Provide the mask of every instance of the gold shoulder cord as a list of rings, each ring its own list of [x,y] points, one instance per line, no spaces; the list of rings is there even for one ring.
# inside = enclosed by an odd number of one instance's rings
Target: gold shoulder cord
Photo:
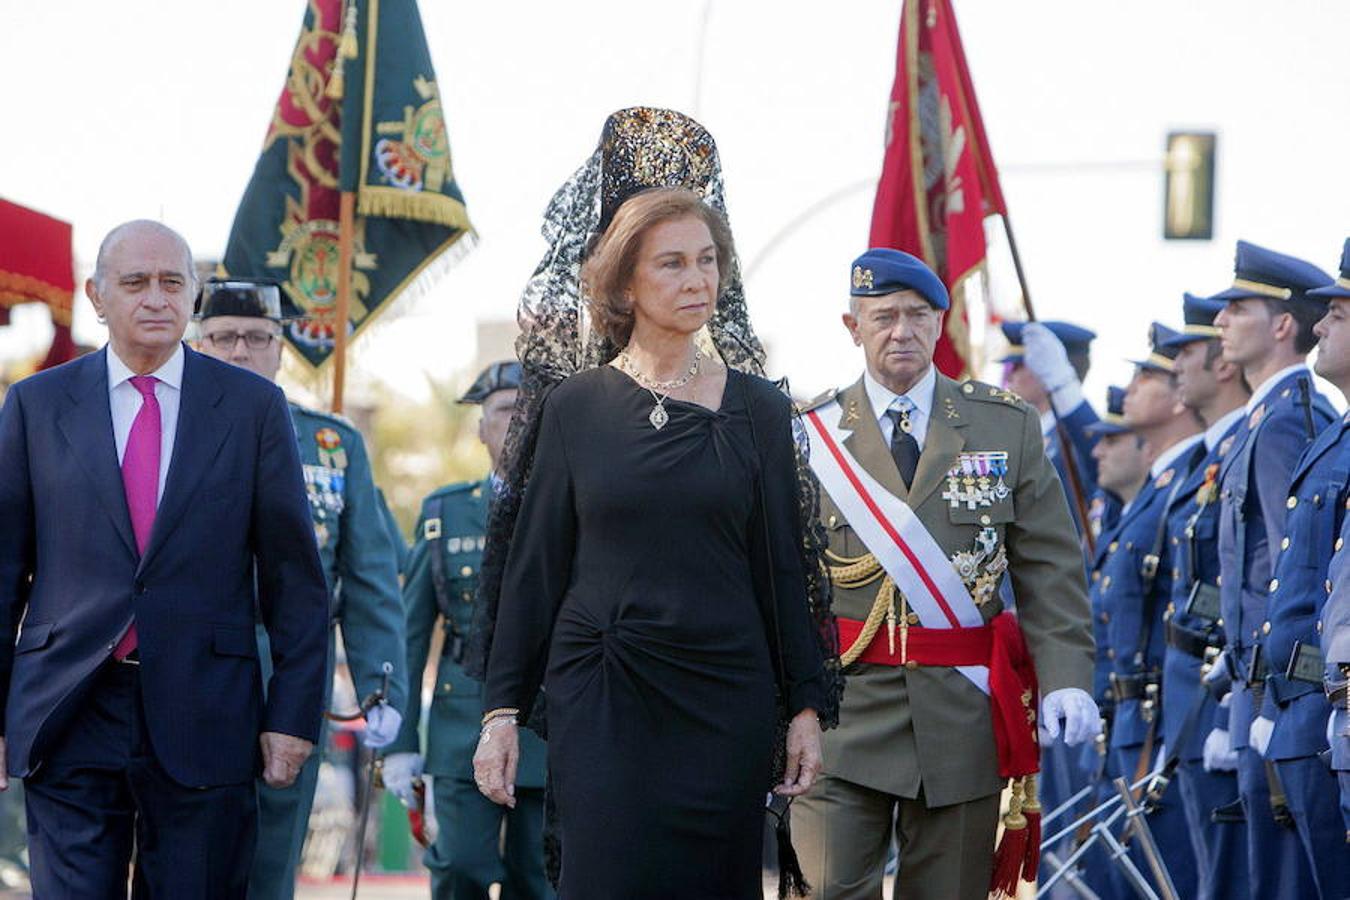
[[[827,550],[826,554],[831,580],[835,586],[845,589],[860,589],[881,578],[881,583],[876,598],[860,633],[854,643],[841,653],[840,662],[843,667],[854,663],[870,643],[885,619],[888,627],[889,652],[894,653],[897,622],[899,626],[902,664],[906,657],[908,622],[905,595],[900,595],[902,609],[897,616],[895,601],[897,593],[895,583],[871,553],[849,559]]]

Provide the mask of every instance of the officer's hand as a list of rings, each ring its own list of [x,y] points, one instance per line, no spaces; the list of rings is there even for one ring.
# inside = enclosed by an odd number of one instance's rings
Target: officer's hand
[[[774,787],[774,792],[782,796],[795,797],[806,793],[812,787],[822,768],[821,733],[818,717],[814,709],[806,709],[796,715],[789,724],[786,740],[786,764],[783,784]]]
[[[1064,688],[1052,692],[1042,699],[1040,723],[1052,741],[1061,734],[1060,719],[1064,721],[1063,728],[1064,742],[1070,746],[1076,746],[1096,737],[1101,732],[1101,714],[1095,702],[1084,690],[1076,688]]]
[[[264,766],[263,779],[268,786],[276,789],[288,787],[294,782],[305,762],[313,751],[313,743],[295,736],[274,732],[263,732],[260,736],[260,741]]]
[[[1270,719],[1263,717],[1257,717],[1252,721],[1249,731],[1249,743],[1258,754],[1265,757],[1273,731],[1273,723]]]
[[[371,708],[365,715],[366,726],[363,738],[364,745],[371,749],[380,749],[392,743],[398,735],[402,721],[401,713],[390,705],[382,702]]]
[[[1236,770],[1238,757],[1233,749],[1229,733],[1226,729],[1214,728],[1206,738],[1201,752],[1204,770],[1211,772]]]
[[[473,761],[475,783],[483,795],[494,802],[514,809],[516,805],[515,790],[515,780],[519,758],[519,742],[517,726],[512,718],[502,717],[491,721],[483,727]]]
[[[1072,411],[1082,400],[1081,386],[1076,372],[1069,361],[1066,349],[1058,337],[1043,324],[1032,322],[1025,326],[1022,333],[1024,352],[1023,361],[1050,395],[1056,411],[1063,415]]]
[[[6,791],[9,785],[6,762],[6,746],[5,739],[0,736],[0,791]]]
[[[412,783],[422,776],[424,761],[420,754],[408,752],[390,754],[384,758],[381,771],[384,787],[393,794],[408,808],[413,808],[417,805]]]

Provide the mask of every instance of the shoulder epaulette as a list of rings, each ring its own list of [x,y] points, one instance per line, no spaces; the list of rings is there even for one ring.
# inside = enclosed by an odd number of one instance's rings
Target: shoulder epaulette
[[[804,413],[820,407],[835,399],[839,391],[835,388],[831,388],[811,400],[798,404],[797,409],[799,413]]]
[[[341,414],[314,409],[298,403],[291,402],[291,406],[296,410],[308,416],[343,426],[354,431],[357,430],[356,425],[349,419]]]
[[[423,501],[424,506],[431,501],[440,498],[466,493],[470,491],[481,484],[481,482],[475,481],[467,481],[445,485],[438,488],[425,497]]]
[[[1007,406],[1023,412],[1030,412],[1030,407],[1016,394],[1008,390],[975,380],[969,380],[960,385],[961,395],[968,399]]]

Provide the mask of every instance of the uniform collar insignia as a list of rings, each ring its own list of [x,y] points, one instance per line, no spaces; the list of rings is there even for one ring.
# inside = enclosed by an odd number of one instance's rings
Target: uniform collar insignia
[[[1227,453],[1231,448],[1237,435],[1230,435],[1222,440],[1218,446],[1218,456],[1221,458],[1225,457]]]
[[[1263,419],[1266,411],[1265,404],[1261,402],[1251,414],[1248,421],[1248,425],[1249,429],[1253,429],[1257,428]]]
[[[1169,468],[1158,476],[1154,483],[1155,488],[1164,488],[1171,483],[1175,475],[1175,468]]]

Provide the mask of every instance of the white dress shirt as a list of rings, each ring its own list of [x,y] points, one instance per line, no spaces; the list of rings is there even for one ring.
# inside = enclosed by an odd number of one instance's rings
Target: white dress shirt
[[[185,354],[181,342],[170,358],[151,375],[156,378],[155,393],[161,411],[161,448],[157,502],[163,497],[168,469],[172,458],[179,413]],[[130,379],[135,375],[108,345],[106,354],[108,374],[109,398],[118,463],[122,464],[133,423],[144,401],[139,391],[130,383]]]
[[[912,435],[922,451],[931,414],[936,384],[936,368],[931,363],[926,373],[905,395],[913,405],[909,415]],[[885,443],[889,448],[895,423],[886,413],[900,396],[873,378],[870,372],[865,371],[863,378],[866,392],[875,414]]]
[[[1240,418],[1248,414],[1245,407],[1237,407],[1219,418],[1214,424],[1209,426],[1204,433],[1204,439],[1207,451],[1212,451],[1233,424]]]
[[[1175,443],[1161,453],[1150,468],[1150,477],[1155,480],[1177,461],[1183,454],[1189,452],[1202,440],[1203,434],[1197,433]]]

